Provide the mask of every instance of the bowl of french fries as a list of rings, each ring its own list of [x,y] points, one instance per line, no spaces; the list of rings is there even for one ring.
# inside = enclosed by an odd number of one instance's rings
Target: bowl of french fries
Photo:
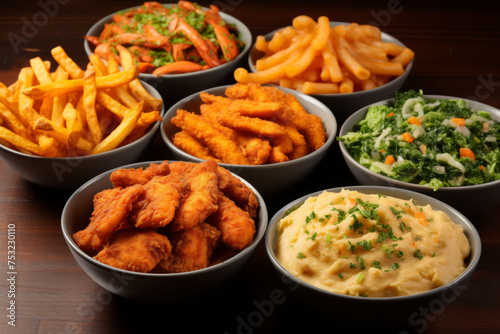
[[[61,215],[61,230],[70,251],[84,272],[101,287],[112,293],[129,299],[152,302],[171,303],[199,298],[201,294],[216,290],[238,273],[252,257],[266,231],[268,214],[264,200],[257,190],[247,181],[219,166],[213,160],[201,163],[166,160],[142,162],[121,166],[100,174],[77,189],[66,203]]]
[[[166,113],[160,131],[163,139],[170,153],[175,159],[199,162],[208,159],[215,159],[221,165],[249,181],[263,194],[272,194],[291,187],[311,173],[324,157],[334,141],[337,130],[337,123],[334,115],[329,108],[315,98],[291,89],[269,85],[249,84],[238,84],[215,87],[190,95],[172,106]]]
[[[291,25],[257,37],[248,57],[250,72],[240,67],[233,73],[237,82],[257,82],[262,84],[269,83],[296,90],[315,97],[324,103],[332,110],[340,124],[348,118],[351,113],[368,104],[392,97],[394,92],[402,87],[412,69],[415,53],[394,37],[373,26],[355,23],[337,22],[330,21],[326,16],[321,16],[316,21],[309,16],[301,15],[294,18]]]
[[[134,61],[140,69],[139,78],[156,88],[162,96],[166,104],[173,104],[181,98],[203,89],[230,83],[233,71],[245,61],[252,44],[252,35],[248,27],[238,19],[219,10],[218,6],[203,7],[189,1],[181,1],[177,3],[162,4],[155,2],[147,2],[139,6],[131,7],[106,16],[94,24],[87,32],[84,41],[84,47],[87,54],[96,53],[106,60],[117,55],[123,47],[132,52]],[[126,62],[123,66],[129,66]]]
[[[88,64],[84,68],[75,63],[60,45],[50,50],[55,62],[35,57],[31,59],[29,65],[21,69],[16,82],[8,86],[0,84],[0,158],[21,177],[31,182],[42,186],[60,189],[74,189],[99,173],[119,165],[134,162],[138,159],[153,138],[160,124],[164,110],[163,104],[160,94],[150,85],[138,79],[138,72],[134,67],[123,71],[116,62],[111,61],[106,64],[94,54],[90,55]]]

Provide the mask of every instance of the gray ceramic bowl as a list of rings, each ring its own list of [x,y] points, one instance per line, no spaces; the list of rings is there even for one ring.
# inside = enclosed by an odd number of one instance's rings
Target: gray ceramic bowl
[[[112,172],[111,170],[97,176],[80,187],[68,200],[62,212],[61,221],[62,232],[66,242],[73,256],[84,271],[100,286],[114,294],[131,299],[143,301],[172,302],[195,297],[202,293],[207,292],[220,286],[242,269],[253,254],[264,235],[267,226],[268,218],[267,208],[263,199],[253,186],[246,181],[241,180],[255,192],[259,202],[258,216],[256,220],[256,233],[253,242],[247,247],[236,255],[225,261],[207,268],[185,273],[141,273],[118,269],[100,262],[87,255],[77,246],[72,237],[74,233],[83,229],[88,225],[93,209],[93,198],[95,194],[105,189],[113,188],[109,178]],[[158,164],[162,161],[152,161],[130,164],[119,168],[145,168],[154,162]]]
[[[226,63],[216,67],[192,73],[178,74],[170,74],[157,77],[151,74],[141,73],[139,76],[140,79],[147,82],[158,90],[162,96],[167,107],[171,104],[190,94],[207,88],[232,82],[232,74],[235,69],[243,63],[251,47],[252,41],[252,36],[250,31],[244,23],[234,17],[222,12],[219,13],[225,22],[234,24],[241,34],[241,39],[245,43],[245,47],[236,58]],[[99,36],[103,28],[105,23],[111,22],[114,13],[103,18],[93,25],[87,32],[86,36]],[[84,49],[89,56],[93,51],[93,46],[86,40],[84,40]],[[171,6],[171,4],[164,4],[164,6]],[[123,10],[127,10],[136,7],[131,7]]]
[[[379,320],[385,316],[389,316],[391,323],[408,323],[412,318],[416,321],[421,318],[420,311],[421,307],[426,309],[439,307],[440,308],[454,301],[467,286],[468,282],[476,268],[480,259],[482,246],[479,234],[471,222],[462,214],[450,206],[429,196],[403,189],[375,186],[352,186],[327,189],[325,191],[339,192],[343,189],[355,190],[367,194],[380,194],[400,198],[406,200],[414,199],[415,204],[420,205],[430,204],[433,209],[442,211],[448,214],[455,223],[462,225],[465,234],[469,241],[472,250],[466,261],[466,269],[453,281],[445,285],[423,293],[408,296],[390,297],[368,297],[350,296],[326,291],[305,282],[294,276],[283,267],[277,259],[276,254],[277,224],[289,209],[300,206],[308,198],[312,196],[318,196],[323,190],[302,197],[286,205],[273,216],[269,223],[265,238],[266,252],[276,272],[293,292],[295,297],[305,302],[311,306],[331,315],[354,320],[364,321]]]
[[[310,95],[321,101],[331,109],[337,120],[338,124],[342,124],[351,114],[360,108],[368,104],[385,99],[393,97],[395,91],[399,90],[407,79],[413,66],[414,61],[407,65],[404,74],[392,80],[384,85],[370,90],[345,94],[316,94]],[[248,64],[251,71],[256,73],[255,65],[256,61],[265,55],[253,46],[250,51],[248,57]],[[389,34],[382,32],[382,41],[387,42],[391,42],[403,46],[404,44]],[[282,29],[281,28],[265,35],[265,39],[270,40],[276,32]],[[332,22],[329,24],[333,27],[340,25],[347,25],[350,23],[342,22]]]
[[[334,141],[337,130],[337,122],[331,111],[322,103],[314,98],[293,90],[278,87],[287,93],[292,93],[297,97],[308,113],[318,115],[323,121],[327,135],[327,139],[324,145],[319,149],[303,157],[293,160],[281,163],[260,165],[237,165],[220,163],[220,165],[243,177],[256,187],[263,194],[269,194],[281,191],[292,186],[308,175],[321,161]],[[167,112],[164,118],[161,129],[161,135],[170,152],[175,159],[199,162],[203,160],[181,150],[174,145],[171,139],[174,134],[180,130],[175,125],[171,124],[171,120],[175,115],[179,108],[189,111],[199,113],[199,107],[202,103],[199,93],[195,93],[185,98],[172,106]],[[204,90],[211,94],[224,96],[224,92],[228,86],[222,86]]]
[[[343,156],[349,169],[353,175],[360,184],[368,184],[394,187],[406,189],[422,193],[436,198],[447,203],[456,208],[460,208],[462,213],[468,215],[473,215],[488,209],[500,203],[500,196],[491,196],[491,194],[500,193],[500,180],[495,181],[479,185],[454,187],[444,187],[440,188],[435,191],[428,187],[396,180],[371,171],[358,162],[350,155],[342,141],[338,141]],[[370,105],[360,109],[347,119],[342,126],[339,133],[339,137],[343,136],[354,129],[355,125],[364,118]],[[486,111],[491,114],[493,119],[500,122],[500,110],[479,102],[462,98],[472,109]],[[456,97],[444,96],[440,95],[426,95],[423,97],[441,99],[459,99]],[[374,103],[371,105],[392,105],[394,101],[393,99],[386,100]]]
[[[0,158],[21,177],[33,183],[46,187],[57,189],[75,189],[93,177],[112,168],[137,161],[154,137],[157,130],[161,122],[156,122],[148,131],[144,136],[129,144],[104,153],[93,155],[79,157],[57,158],[49,158],[25,154],[15,150],[6,147],[0,144]],[[161,100],[160,94],[153,87],[142,81],[143,85],[152,96]],[[164,115],[164,107],[162,104],[161,115]]]

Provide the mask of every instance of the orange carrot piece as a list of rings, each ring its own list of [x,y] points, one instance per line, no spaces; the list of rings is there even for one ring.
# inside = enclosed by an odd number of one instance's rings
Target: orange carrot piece
[[[395,115],[394,112],[390,112],[387,116],[387,118],[393,117]]]
[[[480,166],[479,167],[480,170],[484,170],[485,168],[486,167],[482,165]]]
[[[421,126],[421,124],[420,120],[418,120],[415,116],[411,116],[408,120],[408,122],[409,124]]]
[[[458,126],[464,126],[465,124],[465,119],[463,118],[453,118],[451,119],[453,123],[454,123]]]
[[[420,211],[416,213],[415,216],[417,218],[418,222],[424,226],[426,226],[428,225],[428,221],[423,212]]]
[[[157,76],[170,73],[185,73],[197,71],[205,69],[205,66],[189,61],[182,60],[167,64],[157,68],[152,73]]]
[[[403,140],[404,140],[409,143],[412,143],[414,140],[413,136],[408,132],[406,132],[402,134]]]
[[[459,149],[460,155],[460,157],[464,157],[469,158],[473,161],[476,159],[475,155],[471,149],[469,148],[461,148]]]
[[[392,165],[393,164],[395,160],[393,156],[390,155],[386,157],[385,164],[390,165]]]

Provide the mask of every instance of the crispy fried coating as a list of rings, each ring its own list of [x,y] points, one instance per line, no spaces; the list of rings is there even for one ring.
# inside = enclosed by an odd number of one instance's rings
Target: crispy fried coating
[[[136,184],[145,184],[155,176],[168,175],[170,172],[168,161],[164,161],[160,164],[152,163],[150,166],[144,169],[142,168],[132,169],[134,168],[122,169],[118,169],[112,172],[110,179],[114,187],[125,187]]]
[[[218,177],[217,172],[218,164],[213,160],[208,160],[194,166],[185,176],[187,181],[188,193],[177,210],[174,218],[171,224],[171,231],[178,231],[182,229],[190,228],[197,224],[202,222],[211,214],[217,210],[217,204],[219,191],[218,184]]]
[[[171,222],[180,203],[186,189],[186,183],[185,179],[178,175],[174,174],[170,174],[166,176],[158,176],[154,177],[147,183],[143,186],[145,191],[134,204],[128,219],[129,223],[139,228],[158,228],[163,227]]]
[[[233,99],[214,95],[201,91],[200,96],[203,102],[212,106],[218,109],[222,109],[245,116],[269,119],[279,119],[283,111],[283,105],[281,102],[273,101],[268,101],[262,102],[249,99]]]
[[[102,250],[112,235],[126,218],[132,209],[134,202],[144,193],[144,188],[140,185],[135,185],[125,188],[116,188],[103,190],[94,196],[94,210],[90,219],[90,223],[85,229],[75,233],[73,238],[79,247],[85,252],[89,254],[94,254]]]
[[[224,162],[234,164],[249,164],[248,158],[246,158],[238,145],[224,134],[218,130],[201,116],[189,112],[185,110],[179,109],[176,116],[172,118],[171,122],[178,127],[187,132],[210,149],[214,155],[218,157]]]
[[[218,203],[219,209],[209,218],[209,222],[221,232],[222,239],[222,243],[230,248],[237,250],[241,250],[248,246],[252,242],[256,230],[254,221],[253,221],[248,213],[240,208],[231,200],[223,194],[220,194]]]
[[[240,115],[236,113],[232,113],[228,111],[222,110],[219,115],[218,120],[222,125],[241,131],[250,133],[268,138],[273,138],[286,135],[284,128],[280,125],[274,122],[258,118],[245,116]]]
[[[172,251],[167,258],[160,263],[161,268],[166,272],[175,273],[191,271],[208,267],[213,251],[220,242],[221,232],[211,225],[202,222],[189,229],[184,229],[178,232],[171,233],[170,238],[173,247]]]
[[[145,229],[129,228],[120,230],[114,233],[109,242],[94,258],[101,262],[117,268],[138,272],[148,272],[155,268],[160,262],[170,254],[172,247],[170,242],[166,236],[158,233],[153,229]]]
[[[210,158],[215,160],[219,160],[210,152],[209,148],[204,145],[200,142],[194,138],[188,133],[185,131],[181,131],[174,134],[172,140],[175,146],[176,146],[187,153],[197,157],[205,160]]]
[[[256,196],[252,190],[244,183],[225,168],[219,166],[217,171],[219,180],[219,188],[224,194],[226,196],[236,203],[240,208],[249,213],[251,218],[255,218],[257,215],[258,204],[258,200]]]
[[[323,146],[326,139],[326,135],[323,123],[320,117],[316,115],[307,113],[298,100],[293,94],[286,94],[286,101],[289,107],[290,112],[284,113],[284,117],[296,127],[305,137],[311,152],[316,150]]]

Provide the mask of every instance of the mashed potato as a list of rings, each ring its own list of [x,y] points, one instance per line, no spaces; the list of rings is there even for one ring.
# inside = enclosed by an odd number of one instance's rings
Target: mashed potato
[[[338,193],[324,192],[318,196],[309,198],[297,209],[282,219],[278,224],[277,257],[279,262],[291,273],[305,282],[332,292],[356,296],[383,297],[408,295],[427,291],[445,284],[456,278],[465,268],[464,261],[470,251],[470,246],[461,226],[453,222],[448,215],[441,211],[433,210],[429,205],[421,207],[414,204],[412,200],[408,201],[388,196],[363,194],[356,191],[343,190]]]

